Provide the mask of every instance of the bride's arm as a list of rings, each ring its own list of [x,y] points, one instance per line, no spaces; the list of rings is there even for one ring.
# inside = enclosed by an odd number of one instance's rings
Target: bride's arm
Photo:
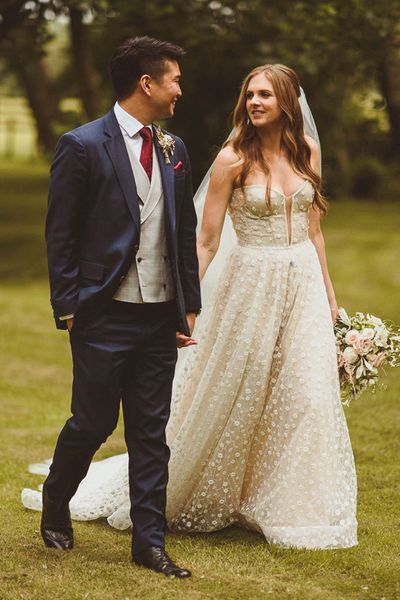
[[[320,226],[320,213],[319,209],[314,207],[310,209],[309,220],[309,236],[315,247],[317,252],[324,280],[326,290],[331,311],[332,319],[335,323],[338,315],[338,310],[333,285],[329,274],[326,256],[324,238]]]
[[[201,230],[197,242],[197,251],[199,263],[199,275],[201,281],[203,278],[218,249],[226,212],[232,193],[234,181],[237,175],[238,168],[234,166],[237,162],[238,158],[234,151],[228,146],[221,150],[217,156],[211,173],[209,186],[205,202],[202,220]]]
[[[332,320],[335,322],[338,315],[338,309],[333,286],[329,273],[327,262],[324,237],[323,236],[320,225],[320,210],[316,207],[311,207],[309,214],[309,229],[308,234],[316,249],[321,267],[328,299],[331,311]],[[319,150],[317,145],[312,139],[308,138],[307,139],[311,149],[311,165],[316,172],[320,172]]]

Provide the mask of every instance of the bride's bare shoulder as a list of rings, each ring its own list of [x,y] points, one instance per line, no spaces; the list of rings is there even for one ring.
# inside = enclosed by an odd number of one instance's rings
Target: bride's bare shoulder
[[[240,172],[242,164],[240,157],[234,150],[232,146],[228,145],[221,149],[218,153],[215,160],[213,169],[215,173],[224,176],[228,176],[228,179],[234,180]]]
[[[215,163],[222,167],[234,167],[240,160],[239,156],[229,144],[219,151],[215,160]]]
[[[241,162],[240,158],[230,145],[228,145],[221,149],[216,157],[213,168],[212,176],[214,180],[223,181],[232,183],[236,178],[240,172],[241,168]]]

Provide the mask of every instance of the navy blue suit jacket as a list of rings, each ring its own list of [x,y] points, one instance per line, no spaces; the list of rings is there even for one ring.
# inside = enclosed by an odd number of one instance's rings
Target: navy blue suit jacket
[[[62,315],[75,314],[74,325],[84,324],[101,312],[116,292],[134,259],[140,244],[140,221],[139,204],[135,182],[125,143],[113,109],[103,117],[65,134],[59,139],[51,169],[48,210],[46,222],[46,237],[52,306],[57,328],[66,329],[66,322],[59,319]],[[156,136],[154,140],[162,177],[165,206],[165,223],[169,255],[176,292],[177,318],[177,329],[189,335],[186,312],[197,312],[201,306],[196,249],[196,216],[193,204],[191,169],[187,151],[181,139],[171,134],[176,142],[170,165],[166,163]],[[183,168],[174,171],[174,166],[180,162]]]

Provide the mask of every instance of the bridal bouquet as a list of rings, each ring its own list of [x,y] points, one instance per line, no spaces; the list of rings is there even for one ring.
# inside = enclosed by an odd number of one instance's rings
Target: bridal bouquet
[[[357,398],[368,386],[376,386],[378,379],[378,368],[383,365],[396,366],[400,364],[400,330],[392,325],[373,315],[357,312],[354,317],[349,317],[344,309],[340,307],[338,319],[335,324],[335,331],[342,398],[344,404],[348,405],[352,399]]]

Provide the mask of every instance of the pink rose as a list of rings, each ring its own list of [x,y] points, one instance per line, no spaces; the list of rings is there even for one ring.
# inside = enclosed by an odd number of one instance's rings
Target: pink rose
[[[358,331],[354,329],[350,329],[346,334],[345,338],[345,342],[349,345],[350,345],[354,346],[360,337],[360,335]]]
[[[365,355],[366,354],[370,351],[372,346],[371,339],[360,336],[358,340],[355,342],[353,346],[357,352],[361,355]]]

